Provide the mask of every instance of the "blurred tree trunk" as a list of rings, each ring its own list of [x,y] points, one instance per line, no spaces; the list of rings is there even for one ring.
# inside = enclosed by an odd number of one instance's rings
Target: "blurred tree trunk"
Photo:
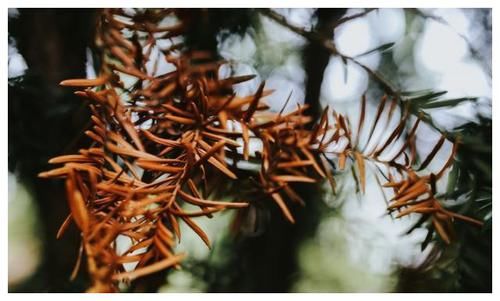
[[[9,87],[9,155],[9,170],[15,172],[20,180],[30,188],[37,203],[43,227],[39,233],[44,243],[42,263],[37,273],[25,284],[13,289],[14,291],[61,292],[85,290],[86,284],[78,281],[71,283],[69,278],[76,259],[79,245],[78,233],[72,226],[63,239],[56,241],[56,233],[69,212],[62,183],[37,178],[38,173],[49,168],[47,161],[50,157],[61,154],[61,151],[70,152],[76,151],[78,145],[84,143],[82,131],[90,115],[83,104],[76,99],[71,90],[60,88],[58,84],[63,79],[85,77],[86,48],[91,44],[94,26],[94,10],[88,9],[20,9],[19,16],[9,21],[9,36],[15,39],[19,52],[25,59],[29,68],[23,78],[22,82]]]
[[[298,269],[297,256],[300,246],[304,240],[314,235],[320,220],[321,212],[327,209],[323,201],[320,187],[307,187],[296,185],[295,189],[306,202],[306,207],[292,206],[292,211],[296,220],[294,225],[288,222],[274,203],[270,200],[268,208],[271,217],[264,233],[256,237],[239,237],[233,246],[232,257],[225,268],[219,271],[209,270],[205,276],[211,285],[208,290],[212,292],[288,292],[298,277]],[[306,90],[306,101],[311,107],[308,113],[315,119],[319,118],[321,107],[319,101],[320,90],[324,71],[329,61],[330,53],[320,46],[313,44],[308,44],[304,50],[304,67],[307,75]],[[315,30],[327,35],[333,34],[332,24],[345,13],[345,9],[318,9],[316,13],[318,20]]]
[[[309,112],[307,113],[315,118],[319,117],[321,110],[321,106],[319,102],[320,98],[321,85],[323,80],[323,74],[329,61],[331,53],[322,45],[318,43],[309,43],[304,50],[303,57],[305,71],[307,75],[306,86],[305,103],[310,104]],[[316,13],[318,21],[314,31],[326,37],[332,37],[334,33],[333,30],[334,23],[342,17],[345,13],[347,9],[339,8],[319,8]]]

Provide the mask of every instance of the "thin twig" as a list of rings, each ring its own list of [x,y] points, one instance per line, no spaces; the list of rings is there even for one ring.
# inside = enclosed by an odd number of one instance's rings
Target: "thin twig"
[[[309,31],[301,27],[296,26],[288,22],[285,17],[277,13],[270,9],[258,9],[258,12],[275,21],[279,24],[300,35],[313,43],[319,43],[333,55],[339,56],[344,60],[348,60],[364,69],[372,79],[378,83],[387,94],[395,96],[401,105],[404,104],[406,99],[400,95],[400,90],[395,87],[387,80],[382,76],[361,62],[354,58],[339,52],[332,39],[321,35],[317,33]],[[421,119],[423,121],[436,130],[447,137],[450,141],[454,142],[457,138],[453,135],[436,126],[430,117],[426,115]],[[364,16],[372,10],[351,16],[342,22],[343,23],[352,19]],[[420,109],[415,111],[411,110],[412,114],[417,116],[421,113]]]
[[[258,9],[259,12],[265,16],[275,21],[279,24],[285,27],[307,39],[309,41],[315,43],[319,43],[333,55],[337,55],[344,59],[352,62],[366,70],[370,76],[380,84],[386,93],[393,95],[399,95],[396,88],[390,83],[370,68],[354,58],[339,52],[333,41],[329,38],[315,32],[309,31],[301,27],[296,26],[288,22],[285,17],[269,9]],[[366,12],[351,16],[347,18],[341,23],[366,15],[366,14],[372,10]]]
[[[333,28],[334,28],[348,21],[365,16],[366,15],[373,11],[378,10],[378,8],[370,8],[360,13],[354,14],[340,19],[336,22],[333,24]]]

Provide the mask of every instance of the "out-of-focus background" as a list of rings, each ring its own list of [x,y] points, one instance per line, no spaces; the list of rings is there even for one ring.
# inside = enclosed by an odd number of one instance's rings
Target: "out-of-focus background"
[[[223,212],[213,219],[200,218],[199,222],[214,243],[211,251],[190,231],[185,231],[178,249],[187,250],[190,255],[182,270],[171,271],[156,288],[160,292],[392,292],[491,291],[491,225],[481,230],[457,224],[458,241],[445,250],[434,248],[432,243],[422,250],[421,246],[427,235],[425,228],[404,234],[419,218],[414,216],[396,219],[386,214],[386,204],[376,180],[368,175],[366,195],[357,194],[355,184],[349,176],[339,175],[340,190],[336,196],[325,186],[308,193],[307,207],[296,210],[297,224],[291,225],[277,212],[257,212],[254,227],[236,238],[228,232],[233,212]],[[49,169],[47,162],[50,157],[74,151],[88,142],[82,134],[88,124],[89,113],[84,105],[70,90],[59,87],[58,82],[68,78],[93,77],[95,61],[92,48],[97,11],[92,9],[9,9],[8,45],[9,145],[9,222],[9,292],[77,292],[86,290],[88,280],[82,271],[73,283],[69,279],[78,251],[78,235],[73,228],[58,241],[55,236],[68,211],[62,181],[37,179],[38,172]],[[304,8],[300,9],[273,9],[290,23],[308,30],[314,30],[332,38],[340,52],[358,59],[402,91],[430,90],[447,91],[446,98],[476,97],[475,101],[466,101],[454,106],[427,110],[437,126],[445,132],[463,127],[477,139],[475,148],[465,148],[478,176],[473,178],[478,189],[470,192],[472,205],[457,197],[461,212],[480,207],[489,192],[491,213],[491,9],[322,9]],[[200,12],[209,16],[210,26],[186,38],[186,42],[208,39],[208,43],[222,58],[230,60],[233,73],[258,75],[251,82],[236,86],[237,94],[253,93],[263,79],[275,92],[266,99],[273,110],[279,110],[291,92],[290,107],[306,102],[318,108],[328,106],[357,120],[362,94],[369,99],[367,115],[374,114],[382,91],[367,71],[351,62],[346,62],[252,9],[211,9]],[[431,150],[440,134],[428,127],[422,127],[417,134],[417,144],[423,154]],[[445,159],[451,146],[447,145],[439,156]],[[363,14],[334,27],[337,22],[358,14]],[[428,266],[427,261],[437,255],[441,257]]]

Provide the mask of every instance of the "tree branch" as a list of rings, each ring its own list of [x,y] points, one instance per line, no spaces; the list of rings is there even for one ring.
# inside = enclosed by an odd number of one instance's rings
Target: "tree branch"
[[[270,9],[257,9],[260,13],[305,38],[311,42],[320,44],[334,55],[340,56],[342,59],[350,61],[366,70],[371,77],[383,88],[385,92],[392,95],[399,96],[399,91],[390,83],[377,73],[356,59],[340,52],[339,52],[334,43],[330,38],[315,32],[309,31],[305,29],[289,23],[286,18]],[[352,19],[366,15],[369,11],[344,18],[343,22],[337,22],[335,26],[339,25]]]
[[[289,23],[286,18],[270,9],[258,9],[257,11],[281,25],[298,34],[305,38],[311,42],[320,44],[332,54],[340,57],[346,61],[350,61],[364,69],[372,79],[380,85],[384,91],[384,92],[397,98],[397,99],[401,105],[405,104],[408,99],[401,96],[400,89],[394,87],[391,83],[378,73],[356,59],[356,58],[340,53],[331,38],[315,32],[309,31],[301,27]],[[423,121],[442,134],[445,135],[448,140],[455,142],[458,137],[437,127],[429,116],[420,110],[409,110],[415,116],[423,115],[425,116],[420,116]],[[343,22],[337,21],[338,25],[353,19],[364,16],[372,10],[371,10],[345,18]]]

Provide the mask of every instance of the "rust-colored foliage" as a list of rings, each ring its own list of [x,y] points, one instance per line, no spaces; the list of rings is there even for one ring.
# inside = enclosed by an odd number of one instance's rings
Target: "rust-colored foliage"
[[[290,112],[270,112],[263,99],[271,93],[262,83],[254,95],[241,97],[234,94],[231,86],[252,79],[253,75],[220,79],[218,69],[224,62],[216,61],[211,53],[186,50],[182,43],[171,40],[182,34],[188,25],[180,21],[170,26],[160,25],[166,17],[175,18],[176,10],[144,10],[131,15],[120,9],[105,9],[98,23],[97,40],[103,62],[97,79],[72,79],[61,82],[63,86],[80,87],[85,89],[74,93],[88,101],[92,112],[93,127],[85,132],[94,142],[77,154],[52,158],[50,163],[63,165],[39,176],[65,178],[68,204],[71,212],[59,231],[60,237],[72,220],[81,231],[82,243],[81,252],[85,253],[86,265],[92,280],[91,292],[114,292],[119,281],[129,281],[171,267],[178,267],[185,254],[174,254],[175,241],[182,239],[178,224],[183,221],[210,247],[210,239],[193,219],[199,216],[211,217],[220,210],[246,208],[253,198],[228,201],[210,199],[222,179],[239,183],[250,177],[249,183],[261,192],[253,197],[275,202],[289,221],[294,222],[288,202],[305,203],[292,187],[294,182],[313,183],[326,178],[335,190],[334,160],[342,171],[350,158],[356,162],[362,192],[366,185],[366,167],[369,162],[388,167],[382,174],[391,180],[385,185],[394,188],[395,195],[388,210],[402,210],[397,217],[414,212],[431,215],[438,234],[448,243],[451,220],[455,218],[477,223],[473,220],[445,210],[434,197],[433,182],[443,174],[419,176],[412,169],[415,157],[414,135],[418,120],[401,149],[393,159],[384,162],[379,156],[402,135],[408,116],[407,111],[390,136],[370,149],[359,147],[359,136],[364,126],[366,99],[362,100],[362,112],[356,136],[352,132],[346,117],[326,109],[320,120],[310,130],[306,125],[313,121],[305,113],[307,106],[300,106]],[[157,66],[147,62],[164,60],[173,66],[171,73],[157,75]],[[368,136],[372,136],[386,105],[387,99],[383,97]],[[118,237],[128,237],[131,243],[127,251],[118,254],[116,246]],[[237,165],[243,161],[258,164],[260,170],[250,175]],[[261,143],[262,150],[250,153],[251,143]],[[199,207],[198,211],[184,211],[184,203]],[[389,103],[388,118],[392,118],[396,101]],[[138,262],[133,270],[125,270],[123,263]],[[160,47],[159,40],[172,42],[165,48]],[[433,151],[422,165],[426,165],[435,156]],[[152,55],[155,46],[161,48],[155,59]],[[442,170],[446,169],[453,160],[454,152]],[[392,180],[395,172],[402,180]]]

